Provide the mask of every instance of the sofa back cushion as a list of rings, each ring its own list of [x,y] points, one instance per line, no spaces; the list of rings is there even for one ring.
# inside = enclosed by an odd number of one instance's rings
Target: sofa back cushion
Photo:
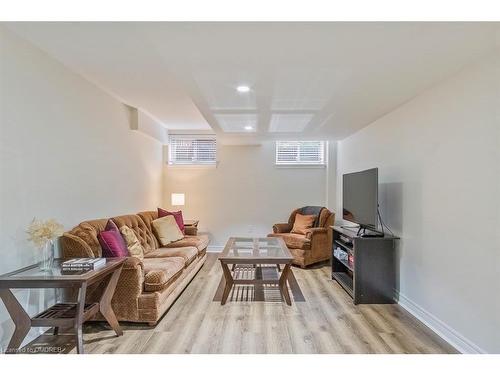
[[[152,221],[158,219],[158,212],[156,211],[142,211],[144,212],[139,212],[138,215],[142,218],[144,222],[152,232]]]
[[[156,211],[142,211],[144,212],[140,212],[136,215],[140,216],[143,221],[150,232],[154,234],[153,228],[152,225],[152,221],[158,219],[158,212]],[[162,247],[161,246],[159,242],[155,236],[153,235],[156,244],[156,248]]]
[[[133,230],[135,234],[143,248],[145,254],[158,248],[156,239],[153,233],[148,226],[147,226],[139,215],[124,215],[120,216],[114,217],[112,219],[116,224],[118,228],[126,226]]]

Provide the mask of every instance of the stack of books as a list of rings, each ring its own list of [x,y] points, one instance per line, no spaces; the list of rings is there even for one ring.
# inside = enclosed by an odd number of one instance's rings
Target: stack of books
[[[64,262],[60,265],[63,271],[85,271],[94,270],[98,269],[102,267],[106,264],[106,258],[76,258]]]

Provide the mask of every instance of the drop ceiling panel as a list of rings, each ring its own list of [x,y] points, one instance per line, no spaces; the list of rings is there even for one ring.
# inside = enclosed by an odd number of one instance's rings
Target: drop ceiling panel
[[[270,132],[302,132],[306,128],[307,124],[311,121],[315,114],[272,114],[271,121],[269,129]]]
[[[194,75],[195,82],[202,96],[209,107],[212,111],[229,110],[257,110],[256,97],[256,93],[254,89],[254,85],[255,79],[253,74],[244,71],[240,72],[229,72],[231,71],[219,72],[210,71],[206,72],[199,72]],[[241,93],[237,91],[237,86],[244,85],[250,87],[250,91],[245,93]]]
[[[224,132],[231,133],[249,133],[256,132],[257,126],[257,114],[217,114],[215,116],[221,128]],[[245,127],[251,127],[251,129],[247,128]]]
[[[303,68],[299,69],[291,69],[278,72],[274,85],[274,89],[271,106],[272,110],[314,110],[318,111],[325,107],[329,102],[338,85],[335,85],[336,81],[336,74],[333,70]]]

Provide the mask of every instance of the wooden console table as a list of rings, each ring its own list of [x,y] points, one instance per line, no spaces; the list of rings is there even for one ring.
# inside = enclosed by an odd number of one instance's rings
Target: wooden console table
[[[37,264],[12,272],[0,276],[0,296],[15,325],[15,329],[7,348],[6,353],[16,353],[31,327],[54,327],[54,334],[58,334],[58,328],[74,327],[77,340],[77,350],[79,354],[83,353],[83,345],[82,324],[100,311],[117,335],[122,335],[122,331],[111,306],[111,302],[122,268],[125,258],[108,258],[106,265],[96,270],[86,271],[73,271],[69,273],[62,272],[60,265],[63,260],[57,259],[52,270],[48,271],[41,271]],[[70,303],[57,303],[31,318],[12,293],[11,289],[41,289],[43,288],[68,288],[77,292],[77,301]],[[89,304],[85,304],[87,286],[106,280],[103,292],[99,302]]]

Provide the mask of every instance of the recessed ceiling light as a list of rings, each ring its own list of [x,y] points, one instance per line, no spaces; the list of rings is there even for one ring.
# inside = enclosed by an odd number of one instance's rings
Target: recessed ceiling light
[[[245,85],[241,85],[236,88],[239,93],[246,93],[250,91],[250,87]]]
[[[248,131],[253,130],[253,127],[249,125],[245,126],[244,125],[244,129]]]

